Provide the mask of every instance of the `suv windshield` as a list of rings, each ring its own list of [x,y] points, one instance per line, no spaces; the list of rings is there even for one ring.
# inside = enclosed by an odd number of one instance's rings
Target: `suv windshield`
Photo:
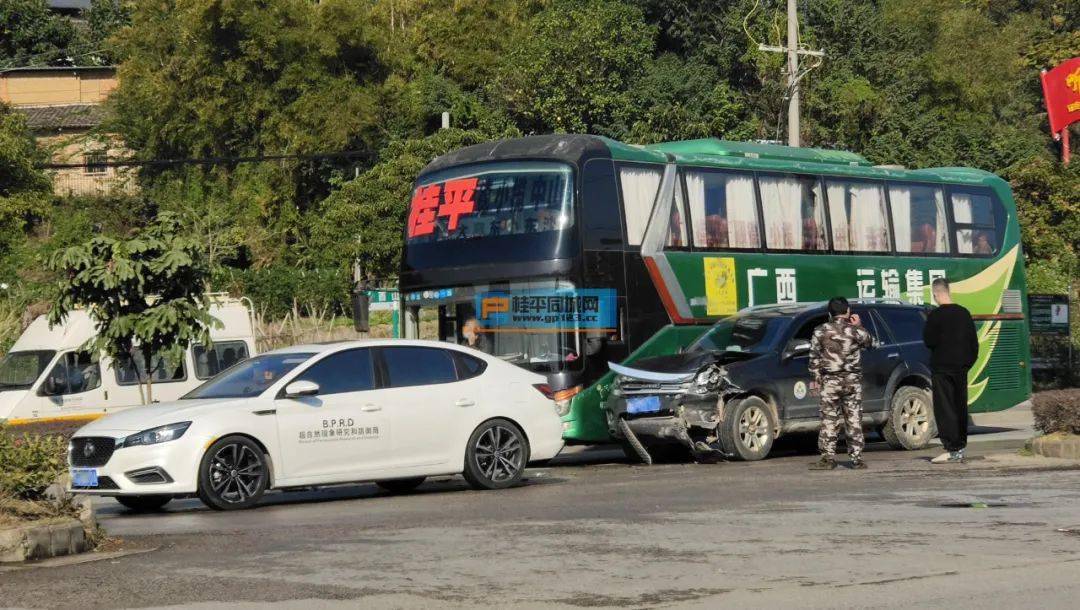
[[[767,351],[776,337],[791,319],[776,312],[761,312],[747,315],[735,316],[720,321],[689,347],[687,351],[713,351],[758,352]]]
[[[258,356],[241,362],[219,374],[186,395],[182,399],[240,398],[255,397],[296,367],[312,357],[315,353],[281,353]]]
[[[10,352],[0,360],[0,391],[4,390],[27,389],[31,387],[52,360],[56,352],[51,350],[34,350]]]

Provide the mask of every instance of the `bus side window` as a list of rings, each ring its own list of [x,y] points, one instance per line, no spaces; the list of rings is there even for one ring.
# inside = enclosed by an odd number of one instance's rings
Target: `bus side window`
[[[941,188],[934,186],[910,184],[889,183],[889,194],[897,252],[906,253],[949,253],[949,242],[943,192]]]
[[[619,180],[621,188],[628,245],[637,246],[641,244],[652,210],[661,181],[663,173],[663,166],[624,164],[619,167]]]
[[[722,172],[690,169],[684,175],[689,211],[693,233],[693,243],[696,248],[711,249],[742,248],[740,249],[760,248],[759,225],[753,176],[743,172]]]
[[[827,248],[824,204],[817,177],[804,176],[780,176],[760,175],[759,180],[767,248],[777,250],[823,250]]]
[[[610,160],[592,159],[587,162],[582,171],[580,210],[583,226],[582,235],[585,250],[622,250],[623,243],[616,176],[613,164]]]
[[[826,179],[826,192],[832,231],[834,250],[841,252],[890,252],[888,219],[886,213],[886,205],[883,185],[873,181]]]
[[[961,254],[971,254],[987,256],[996,254],[1000,248],[1002,233],[998,228],[1002,225],[1001,216],[989,194],[974,192],[959,192],[953,189],[951,196],[953,218],[956,231],[956,240],[957,252]]]

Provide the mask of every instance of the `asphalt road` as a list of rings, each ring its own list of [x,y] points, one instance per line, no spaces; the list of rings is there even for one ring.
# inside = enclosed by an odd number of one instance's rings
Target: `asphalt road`
[[[273,495],[254,511],[223,513],[206,510],[193,500],[175,501],[161,514],[133,515],[109,500],[100,505],[101,524],[128,549],[149,551],[78,564],[0,571],[0,605],[19,607],[131,607],[185,605],[197,607],[397,607],[742,607],[1075,608],[1080,584],[1080,470],[1050,468],[1038,458],[1015,458],[1017,430],[1009,427],[975,439],[968,452],[978,459],[961,466],[932,467],[926,460],[936,451],[893,452],[880,443],[870,445],[868,471],[807,472],[812,456],[794,452],[757,463],[628,465],[612,450],[575,451],[544,468],[531,470],[523,487],[497,492],[471,492],[459,478],[430,481],[412,495],[394,497],[369,484]]]

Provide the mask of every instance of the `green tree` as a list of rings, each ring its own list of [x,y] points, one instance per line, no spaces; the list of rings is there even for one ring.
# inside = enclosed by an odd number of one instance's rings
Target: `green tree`
[[[646,64],[652,58],[657,28],[645,21],[644,13],[638,8],[616,0],[586,0],[579,2],[563,0],[540,12],[518,36],[500,75],[498,90],[525,130],[609,134],[616,124],[627,124],[627,118],[633,111],[633,103],[628,92],[643,74]]]
[[[24,116],[0,103],[0,256],[6,256],[24,237],[24,231],[29,220],[44,213],[51,190],[50,181],[44,172],[34,166],[44,159],[27,127]]]
[[[0,0],[0,67],[62,65],[79,62],[78,54],[86,49],[77,47],[78,37],[76,30],[70,20],[52,12],[45,0]]]
[[[164,212],[150,225],[128,238],[97,236],[82,244],[57,251],[48,262],[50,268],[61,275],[49,315],[50,325],[61,324],[72,309],[87,308],[98,332],[86,347],[96,353],[104,352],[119,363],[128,362],[137,355],[142,358],[143,367],[139,380],[144,405],[152,402],[153,355],[158,355],[158,365],[181,357],[184,349],[193,342],[208,342],[210,327],[221,324],[209,315],[205,293],[209,273],[198,242],[181,234],[179,218]]]

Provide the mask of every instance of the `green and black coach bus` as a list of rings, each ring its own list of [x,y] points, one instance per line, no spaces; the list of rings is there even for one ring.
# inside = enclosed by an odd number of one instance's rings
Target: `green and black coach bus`
[[[564,413],[564,435],[569,442],[600,442],[610,438],[601,408],[613,378],[606,364],[673,352],[690,343],[715,321],[753,304],[819,301],[837,295],[930,304],[930,283],[939,276],[950,280],[955,300],[972,311],[979,329],[980,355],[968,378],[972,412],[1002,410],[1024,401],[1031,395],[1025,280],[1015,204],[1007,183],[993,174],[971,168],[908,169],[878,166],[850,152],[705,139],[637,146],[589,135],[544,135],[486,143],[457,150],[431,161],[416,181],[407,224],[400,280],[406,337],[436,334],[439,340],[471,344],[550,377],[549,388]]]

